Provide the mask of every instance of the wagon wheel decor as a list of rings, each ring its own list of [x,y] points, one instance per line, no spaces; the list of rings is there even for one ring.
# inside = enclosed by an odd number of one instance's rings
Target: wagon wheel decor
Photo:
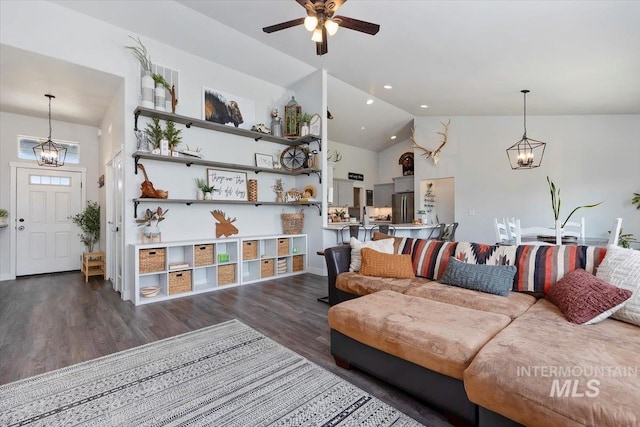
[[[303,149],[298,146],[290,146],[282,152],[280,159],[283,167],[284,168],[290,171],[298,170],[307,166],[307,153]]]

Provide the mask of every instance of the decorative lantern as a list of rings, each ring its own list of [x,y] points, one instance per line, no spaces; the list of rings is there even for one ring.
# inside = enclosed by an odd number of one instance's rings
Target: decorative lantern
[[[297,139],[300,135],[300,130],[301,108],[299,104],[296,101],[294,96],[292,96],[291,100],[285,107],[285,113],[284,117],[285,121],[285,137],[291,139]]]

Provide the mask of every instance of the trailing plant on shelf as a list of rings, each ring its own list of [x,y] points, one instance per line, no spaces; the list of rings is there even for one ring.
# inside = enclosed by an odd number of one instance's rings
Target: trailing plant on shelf
[[[165,137],[165,133],[160,124],[160,120],[156,118],[152,118],[152,123],[147,123],[145,131],[149,138],[149,140],[152,144],[154,149],[160,149],[160,141]]]
[[[165,215],[167,214],[169,210],[164,211],[161,207],[157,207],[156,210],[146,209],[145,213],[143,217],[136,220],[136,223],[138,223],[138,226],[157,227],[159,223],[165,219]]]
[[[173,152],[181,142],[182,140],[181,134],[182,130],[176,128],[174,121],[167,121],[166,126],[164,132],[164,137],[167,139],[170,150]]]
[[[634,196],[631,201],[632,205],[637,205],[636,208],[636,209],[640,210],[640,193],[634,193],[633,192]]]
[[[210,193],[214,191],[216,189],[212,186],[209,186],[204,179],[200,178],[195,178],[196,186],[199,189],[204,193]]]
[[[158,74],[154,73],[153,72],[152,77],[156,85],[158,84],[162,85],[165,89],[170,90],[171,90],[171,88],[168,83],[164,78],[164,77]]]
[[[547,176],[547,182],[548,182],[551,195],[551,200],[554,217],[555,221],[559,220],[560,214],[561,203],[560,194],[560,189],[556,187],[553,181]],[[561,224],[561,228],[563,228],[575,212],[582,208],[590,208],[597,207],[605,201],[600,202],[595,204],[579,206],[573,209],[567,217]]]
[[[81,242],[86,246],[88,252],[93,252],[94,244],[98,242],[100,237],[100,207],[98,202],[88,201],[87,206],[82,212],[71,217],[72,222],[80,227],[82,233],[79,234]]]

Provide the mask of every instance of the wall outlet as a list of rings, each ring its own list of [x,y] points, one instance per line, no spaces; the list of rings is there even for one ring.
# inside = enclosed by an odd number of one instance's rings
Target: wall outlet
[[[468,210],[468,216],[475,216],[476,214],[475,210]]]

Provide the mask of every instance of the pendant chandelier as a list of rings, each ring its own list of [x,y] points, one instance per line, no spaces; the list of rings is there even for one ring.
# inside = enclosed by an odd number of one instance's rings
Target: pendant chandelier
[[[541,164],[545,149],[546,143],[533,139],[527,137],[526,122],[526,94],[530,92],[529,90],[522,90],[524,98],[524,133],[522,139],[510,147],[506,150],[511,169],[530,169],[539,167]]]
[[[33,148],[34,153],[39,166],[58,167],[64,165],[67,148],[53,142],[51,138],[51,100],[56,96],[49,94],[44,95],[49,98],[49,136],[47,140],[38,145]]]

